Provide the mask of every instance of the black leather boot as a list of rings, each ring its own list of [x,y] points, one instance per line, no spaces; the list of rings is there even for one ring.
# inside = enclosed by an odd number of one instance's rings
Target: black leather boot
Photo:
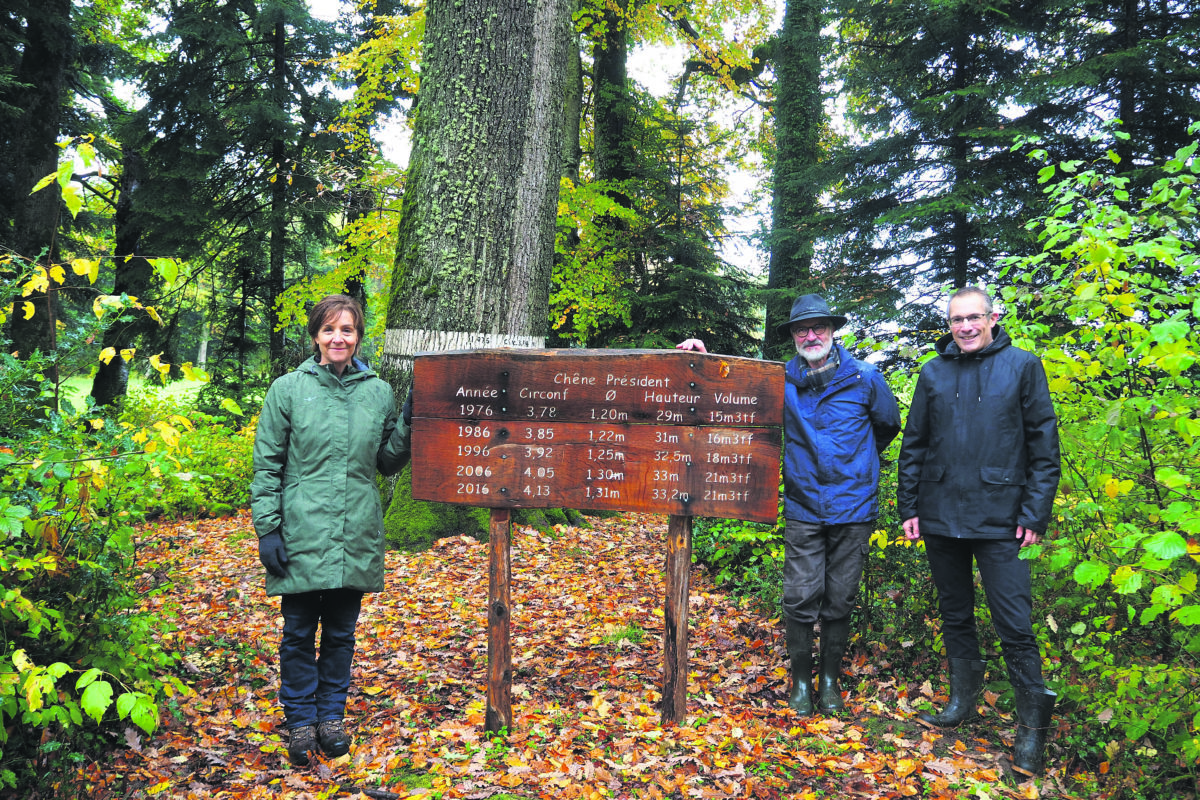
[[[812,656],[813,624],[803,624],[787,619],[785,623],[786,642],[792,686],[788,704],[799,716],[809,716],[813,714],[812,684]]]
[[[1012,759],[1014,770],[1028,776],[1039,776],[1043,769],[1044,748],[1052,717],[1057,695],[1049,690],[1040,691],[1014,687],[1015,700],[1018,722]]]
[[[843,660],[849,637],[849,617],[839,620],[823,620],[821,624],[819,677],[818,684],[818,706],[822,713],[830,715],[843,711],[845,707],[841,692],[840,681]]]
[[[929,727],[952,728],[978,717],[977,706],[983,685],[986,669],[984,661],[950,658],[949,662],[950,684],[950,700],[942,711],[936,714],[922,712],[917,715],[917,721]]]

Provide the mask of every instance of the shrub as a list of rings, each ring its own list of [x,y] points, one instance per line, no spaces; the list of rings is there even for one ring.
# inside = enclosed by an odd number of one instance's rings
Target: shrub
[[[1064,466],[1054,536],[1030,552],[1049,613],[1038,621],[1065,708],[1073,712],[1072,736],[1084,769],[1113,762],[1112,781],[1148,794],[1196,784],[1200,755],[1200,600],[1194,560],[1200,559],[1200,475],[1195,471],[1200,443],[1200,402],[1196,384],[1200,344],[1196,324],[1200,311],[1195,236],[1200,225],[1193,191],[1199,171],[1196,141],[1160,164],[1117,174],[1114,150],[1105,164],[1048,163],[1041,172],[1051,212],[1033,223],[1045,248],[1040,254],[1008,263],[1014,284],[1003,297],[1020,315],[1009,331],[1042,355],[1059,416]]]
[[[0,412],[0,591],[0,787],[18,787],[38,779],[40,771],[84,758],[90,740],[101,728],[124,720],[150,733],[158,725],[158,701],[185,688],[169,671],[177,657],[160,648],[153,634],[170,623],[137,611],[139,596],[134,582],[135,524],[141,522],[160,475],[173,467],[171,452],[178,439],[182,418],[158,418],[144,428],[117,424],[90,407],[82,415],[62,414],[53,408],[54,385],[44,378],[49,362],[39,355],[22,362],[0,353],[0,395],[18,384],[35,403],[6,405]]]
[[[172,518],[227,515],[232,509],[249,507],[254,426],[239,428],[235,417],[223,415],[213,416],[194,409],[177,411],[171,403],[161,400],[152,392],[139,392],[125,399],[121,420],[123,424],[143,427],[154,424],[152,420],[173,417],[187,422],[179,425],[179,437],[170,456],[170,468],[160,475],[147,504],[148,514]]]

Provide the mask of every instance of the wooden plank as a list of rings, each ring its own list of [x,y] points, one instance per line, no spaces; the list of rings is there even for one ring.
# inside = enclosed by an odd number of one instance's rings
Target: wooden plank
[[[664,726],[682,724],[686,719],[686,699],[688,664],[688,613],[690,581],[692,520],[689,516],[672,515],[669,519],[665,573],[666,595],[664,605],[663,675],[661,721]]]
[[[485,713],[485,729],[489,733],[511,728],[511,655],[510,634],[511,612],[511,590],[510,511],[506,509],[493,509],[490,514],[489,539],[488,659],[487,707]]]
[[[527,422],[498,420],[483,422],[418,418],[413,419],[413,448],[412,493],[416,499],[498,508],[562,507],[629,510],[774,522],[777,516],[780,439],[779,427],[753,428]]]
[[[564,422],[695,425],[780,425],[783,419],[783,363],[671,350],[547,350],[495,349],[419,354],[414,363],[414,416],[459,419]]]

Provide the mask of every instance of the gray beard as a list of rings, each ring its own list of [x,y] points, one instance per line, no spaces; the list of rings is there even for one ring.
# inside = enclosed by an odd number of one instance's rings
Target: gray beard
[[[832,349],[832,340],[823,347],[822,351],[814,356],[805,352],[801,345],[796,345],[797,353],[811,366],[815,361],[819,362],[828,357]]]

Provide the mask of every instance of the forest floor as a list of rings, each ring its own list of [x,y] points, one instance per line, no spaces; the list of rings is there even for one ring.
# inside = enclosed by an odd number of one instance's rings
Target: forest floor
[[[106,758],[81,769],[70,786],[55,786],[54,797],[114,798],[613,798],[1008,798],[1073,797],[1053,755],[1045,777],[1019,783],[1007,765],[1014,723],[1010,716],[987,707],[985,721],[946,733],[927,731],[913,720],[915,710],[943,700],[928,683],[910,690],[888,675],[886,663],[855,642],[846,666],[847,711],[842,716],[799,718],[786,707],[787,684],[781,623],[718,591],[702,568],[692,568],[687,721],[678,727],[660,725],[666,517],[631,514],[593,521],[593,528],[560,527],[547,534],[515,527],[512,536],[512,730],[505,738],[484,733],[487,656],[488,545],[463,537],[442,540],[426,553],[388,553],[386,591],[365,599],[346,723],[355,743],[347,756],[293,769],[288,763],[277,690],[278,598],[267,598],[249,517],[157,525],[144,530],[140,561],[147,604],[176,625],[164,644],[182,656],[181,672],[193,693],[173,699],[153,737],[130,727]]]

